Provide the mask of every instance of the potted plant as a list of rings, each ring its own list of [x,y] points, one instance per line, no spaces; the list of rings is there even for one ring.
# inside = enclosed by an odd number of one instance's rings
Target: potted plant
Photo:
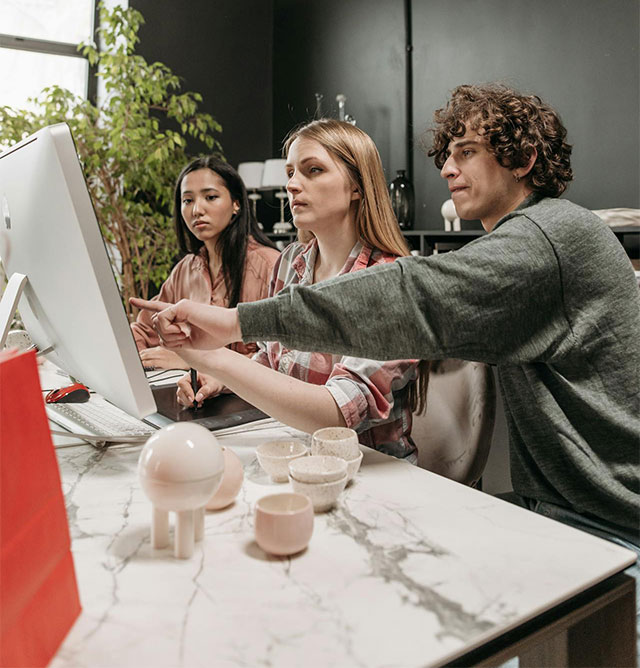
[[[221,156],[221,147],[214,135],[222,129],[209,114],[197,112],[202,96],[193,92],[180,93],[179,79],[164,64],[147,62],[134,52],[143,16],[134,9],[117,6],[110,10],[101,5],[99,34],[101,49],[90,43],[80,44],[79,49],[96,69],[105,94],[97,105],[57,86],[46,88],[33,100],[35,111],[0,107],[0,146],[8,147],[44,126],[64,121],[70,126],[99,222],[129,318],[135,315],[127,300],[132,296],[148,297],[151,289],[165,279],[176,259],[177,245],[171,219],[171,207],[174,183],[178,173],[188,160],[187,137],[204,145],[207,151]]]

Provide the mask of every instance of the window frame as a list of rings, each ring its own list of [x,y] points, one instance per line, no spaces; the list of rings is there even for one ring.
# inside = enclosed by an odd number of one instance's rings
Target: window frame
[[[89,60],[77,51],[78,43],[61,42],[0,33],[0,47],[10,49],[34,52],[49,55],[59,55]],[[97,79],[97,67],[89,63],[87,71],[87,98],[92,104],[97,105],[98,84]],[[98,45],[99,10],[97,0],[93,0],[94,7],[93,36],[94,43]],[[37,95],[40,91],[36,91],[33,95]]]

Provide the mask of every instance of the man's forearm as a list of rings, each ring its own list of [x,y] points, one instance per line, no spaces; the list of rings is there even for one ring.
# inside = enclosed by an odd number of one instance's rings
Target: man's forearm
[[[276,340],[290,348],[382,360],[399,359],[441,359],[450,357],[485,361],[491,363],[528,361],[550,354],[567,324],[558,314],[564,313],[557,303],[561,298],[555,256],[546,239],[536,226],[523,219],[511,221],[509,227],[477,240],[456,252],[427,257],[405,257],[392,263],[337,277],[309,287],[297,286],[286,289],[272,299],[238,305],[240,331],[245,341]],[[531,340],[529,331],[538,331],[543,326],[545,335]],[[554,314],[554,320],[548,321],[548,314]]]
[[[416,353],[420,347],[418,333],[413,340],[400,336],[406,328],[407,310],[419,309],[419,305],[409,303],[400,285],[402,271],[395,263],[335,278],[310,287],[297,286],[285,289],[275,297],[257,302],[238,304],[240,328],[245,342],[263,340],[267,341],[278,340],[288,347],[300,350],[316,351],[376,359],[395,359],[419,357]]]

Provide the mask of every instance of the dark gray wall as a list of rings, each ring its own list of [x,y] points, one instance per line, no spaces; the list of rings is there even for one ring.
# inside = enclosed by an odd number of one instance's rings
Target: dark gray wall
[[[637,0],[461,0],[454,4],[446,0],[413,0],[414,45],[414,116],[417,133],[429,123],[434,110],[445,103],[449,91],[458,84],[501,80],[520,89],[538,94],[560,112],[573,145],[574,180],[565,196],[589,208],[640,207],[640,184],[639,37],[639,4]],[[430,160],[415,153],[415,174],[418,211],[423,211],[419,227],[440,227],[439,207],[448,196],[447,188]]]
[[[402,0],[274,0],[274,153],[280,149],[282,140],[292,127],[313,117],[316,107],[315,92],[323,93],[323,111],[325,115],[337,115],[336,95],[341,93],[347,96],[346,111],[356,118],[358,126],[370,134],[378,146],[388,178],[392,179],[396,169],[405,168],[405,120],[404,17]]]
[[[227,161],[234,166],[243,161],[263,160],[271,156],[272,140],[272,102],[273,0],[190,0],[186,3],[172,0],[129,0],[129,5],[141,12],[146,22],[141,29],[138,52],[149,61],[159,61],[170,67],[174,73],[182,78],[182,91],[196,91],[204,97],[200,110],[211,114],[222,125],[223,133],[219,137]]]
[[[278,156],[283,137],[294,125],[310,119],[315,111],[315,92],[324,93],[324,113],[336,113],[335,94],[347,95],[347,110],[377,143],[389,181],[405,164],[404,12],[402,0],[196,0],[184,4],[165,0],[129,0],[148,21],[141,31],[140,53],[150,60],[161,60],[184,79],[184,89],[203,93],[205,108],[224,126],[221,139],[227,159],[235,166],[240,161]],[[413,0],[414,84],[414,134],[416,139],[427,126],[435,109],[445,103],[449,91],[458,84],[502,80],[521,89],[538,94],[558,109],[569,131],[569,140],[573,143],[575,180],[566,196],[590,208],[640,207],[639,0],[457,0]],[[417,229],[441,228],[439,208],[449,193],[431,161],[416,150],[414,162],[417,214]]]
[[[418,140],[430,122],[434,110],[445,103],[450,90],[459,84],[500,80],[522,90],[538,94],[558,109],[569,131],[569,141],[574,145],[573,158],[575,178],[566,195],[589,208],[640,207],[639,80],[639,4],[637,0],[462,0],[452,4],[449,0],[413,0],[414,88],[414,140]],[[335,110],[335,96],[339,91],[348,95],[347,109],[377,142],[389,180],[405,163],[404,21],[402,0],[360,0],[316,2],[312,0],[274,0],[274,150],[290,127],[313,116],[316,91],[324,93],[325,112]],[[414,161],[417,217],[416,228],[441,228],[440,206],[448,196],[446,185],[429,159],[416,150]]]

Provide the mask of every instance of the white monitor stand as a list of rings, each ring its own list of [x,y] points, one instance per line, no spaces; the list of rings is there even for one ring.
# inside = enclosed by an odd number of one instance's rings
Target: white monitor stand
[[[17,310],[17,306],[28,278],[22,274],[16,273],[11,276],[0,301],[0,350],[4,348],[9,330],[15,314]]]

